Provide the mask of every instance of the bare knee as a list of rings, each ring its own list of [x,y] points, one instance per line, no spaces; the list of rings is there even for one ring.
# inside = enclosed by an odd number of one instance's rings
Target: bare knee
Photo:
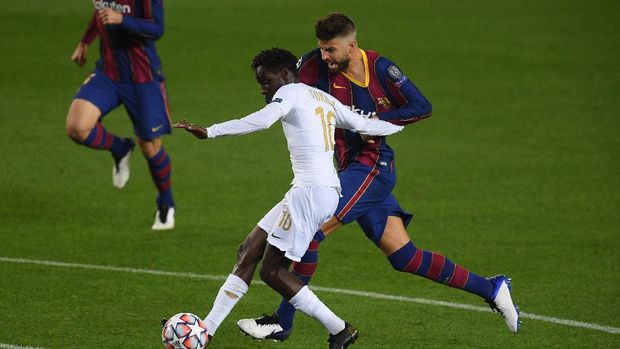
[[[138,142],[143,154],[148,158],[151,158],[155,156],[161,149],[162,144],[161,139],[160,137],[159,137],[152,140],[146,140],[138,139]]]
[[[71,103],[66,120],[66,132],[70,139],[78,143],[81,143],[85,141],[90,133],[97,123],[101,113],[95,105],[88,101],[81,99],[76,99]]]

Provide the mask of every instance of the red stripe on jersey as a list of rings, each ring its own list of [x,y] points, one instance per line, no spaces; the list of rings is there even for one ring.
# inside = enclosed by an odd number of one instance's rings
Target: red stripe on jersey
[[[373,180],[378,174],[379,170],[375,168],[374,167],[370,173],[367,176],[363,183],[349,201],[343,208],[336,216],[338,219],[342,220],[343,218],[351,209],[357,202],[369,187]]]
[[[455,269],[452,277],[449,281],[448,284],[453,287],[462,289],[465,285],[468,279],[469,275],[469,271],[459,265],[455,265]]]
[[[355,160],[356,161],[371,167],[377,166],[377,162],[380,156],[380,146],[383,141],[383,137],[376,137],[372,139],[374,139],[374,143],[366,143]]]
[[[433,253],[432,252],[431,266],[427,274],[427,277],[433,280],[437,281],[441,272],[443,269],[445,262],[445,256],[439,254]]]
[[[133,46],[128,50],[128,54],[130,66],[132,71],[132,81],[135,83],[143,83],[152,81],[153,79],[151,68],[150,61],[144,50],[143,43],[138,46]]]
[[[97,17],[98,24],[102,48],[103,70],[105,75],[112,80],[117,81],[120,79],[120,73],[118,69],[116,58],[113,47],[112,43],[99,17]]]
[[[145,19],[151,19],[152,17],[152,7],[151,0],[145,0],[143,3],[143,15]],[[133,9],[133,6],[132,7]]]
[[[301,82],[306,84],[310,86],[314,86],[318,83],[319,77],[318,71],[319,71],[320,56],[317,55],[310,58],[301,65],[299,69],[299,77]]]
[[[293,271],[294,272],[302,276],[313,276],[317,267],[317,263],[307,263],[295,262],[292,269]]]

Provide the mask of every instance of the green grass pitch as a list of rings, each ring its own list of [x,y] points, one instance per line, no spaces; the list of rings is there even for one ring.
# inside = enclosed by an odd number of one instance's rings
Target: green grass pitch
[[[526,314],[520,335],[510,335],[499,315],[444,306],[317,291],[326,304],[359,328],[362,336],[353,348],[620,348],[620,117],[620,44],[620,4],[616,1],[387,1],[173,1],[165,1],[166,33],[158,43],[175,121],[184,118],[206,124],[241,116],[261,108],[263,101],[248,65],[259,50],[279,45],[299,55],[317,46],[312,30],[315,19],[332,11],[343,11],[357,21],[360,47],[375,50],[396,61],[434,105],[434,115],[389,139],[397,154],[398,183],[394,192],[402,206],[416,215],[408,230],[417,246],[436,251],[482,275],[508,274],[513,280],[515,300]],[[222,280],[234,263],[235,249],[256,222],[286,191],[292,175],[281,127],[242,137],[200,141],[180,131],[164,139],[173,163],[173,188],[177,204],[177,228],[169,232],[150,231],[155,194],[144,159],[136,152],[132,161],[132,178],[122,192],[112,187],[110,179],[111,156],[74,145],[65,134],[64,121],[72,96],[92,68],[97,56],[96,45],[91,47],[87,67],[79,68],[68,60],[86,26],[93,5],[88,1],[22,1],[13,2],[0,11],[0,159],[0,346],[4,348],[159,348],[159,319],[183,310],[206,316]],[[395,272],[354,223],[328,239],[321,249],[321,263],[313,285],[477,306],[485,306],[477,297],[412,276]],[[238,334],[235,320],[274,310],[278,299],[269,288],[256,283],[217,333],[212,348],[326,348],[327,331],[307,316],[298,316],[294,334],[286,343],[255,342]],[[133,134],[124,109],[106,116],[105,125],[120,136]],[[210,275],[216,278],[195,278],[147,273],[143,270]],[[550,318],[568,320],[568,325],[551,322]]]

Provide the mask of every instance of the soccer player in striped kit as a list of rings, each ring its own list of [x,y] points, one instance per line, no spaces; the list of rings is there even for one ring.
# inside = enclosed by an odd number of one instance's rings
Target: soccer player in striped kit
[[[518,308],[513,304],[509,279],[502,275],[490,278],[482,277],[453,262],[441,254],[419,248],[412,243],[406,229],[413,216],[401,208],[392,193],[396,180],[394,153],[387,143],[385,137],[367,138],[353,132],[339,129],[336,133],[336,157],[342,188],[342,196],[335,214],[317,233],[301,261],[293,264],[293,272],[307,284],[314,273],[317,265],[319,245],[325,237],[343,225],[356,220],[367,237],[382,251],[395,270],[421,276],[436,282],[473,293],[481,297],[503,316],[510,331],[516,333],[519,329]],[[373,51],[360,49],[357,45],[356,28],[352,20],[344,14],[335,13],[318,20],[315,27],[315,33],[320,47],[304,55],[298,64],[301,81],[329,93],[362,115],[387,121],[400,125],[405,125],[430,117],[432,110],[431,105],[415,86],[393,62]],[[245,333],[257,339],[285,340],[291,334],[295,310],[284,298],[275,314],[253,319],[243,319],[238,322],[239,328]]]
[[[262,109],[245,117],[216,124],[206,128],[183,120],[173,127],[182,128],[202,139],[233,135],[241,135],[266,129],[280,120],[286,138],[294,176],[291,187],[283,199],[272,208],[249,234],[237,253],[238,259],[231,273],[220,289],[213,306],[205,321],[209,335],[214,335],[221,324],[233,308],[248,290],[258,263],[262,258],[261,278],[295,307],[322,323],[330,333],[329,340],[329,349],[343,349],[353,343],[358,335],[357,329],[346,323],[325,306],[312,291],[287,268],[291,261],[299,261],[305,252],[317,229],[332,216],[339,200],[340,184],[333,162],[335,128],[339,127],[370,135],[389,135],[399,131],[403,128],[384,121],[364,119],[323,91],[298,82],[297,59],[291,52],[277,48],[261,51],[253,60],[252,67],[268,104]]]
[[[76,94],[70,106],[66,121],[67,135],[77,143],[91,148],[109,151],[113,158],[113,186],[123,188],[128,181],[130,172],[129,160],[136,143],[130,138],[122,138],[109,132],[103,125],[103,119],[111,111],[122,104],[129,114],[139,146],[147,161],[158,195],[156,199],[157,210],[152,230],[172,229],[174,225],[175,205],[171,188],[171,160],[162,144],[161,135],[171,134],[170,115],[160,60],[154,43],[164,34],[164,18],[162,0],[93,0],[95,9],[87,28],[71,59],[81,67],[86,63],[88,46],[98,35],[100,40],[100,58],[97,62],[95,70],[86,80]]]

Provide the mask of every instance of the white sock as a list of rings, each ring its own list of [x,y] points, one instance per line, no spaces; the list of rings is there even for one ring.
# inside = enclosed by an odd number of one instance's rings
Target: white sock
[[[336,315],[323,303],[319,299],[306,285],[296,295],[289,300],[289,301],[294,307],[317,320],[332,334],[336,334],[342,331],[345,327],[345,322]]]
[[[220,289],[214,302],[212,309],[204,320],[209,334],[213,336],[221,324],[229,314],[237,303],[244,295],[248,290],[248,285],[240,278],[232,274],[230,274]]]

